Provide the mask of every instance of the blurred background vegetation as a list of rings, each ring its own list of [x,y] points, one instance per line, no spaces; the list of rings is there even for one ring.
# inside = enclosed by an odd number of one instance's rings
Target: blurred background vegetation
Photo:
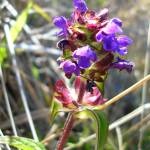
[[[29,5],[30,1],[24,0],[0,0],[0,60],[3,71],[3,78],[4,78],[8,96],[14,118],[17,128],[18,135],[32,138],[26,114],[21,100],[20,91],[21,90],[18,86],[18,82],[15,75],[15,70],[12,62],[13,58],[8,49],[8,45],[5,38],[4,25],[9,23],[12,39],[14,42],[14,46],[16,53],[16,57],[17,63],[23,84],[25,96],[29,106],[37,133],[40,140],[46,139],[47,148],[53,150],[55,146],[63,126],[67,114],[61,113],[57,116],[52,125],[51,120],[51,108],[53,97],[53,89],[55,81],[61,78],[64,78],[64,74],[59,69],[56,61],[61,53],[55,46],[59,39],[55,35],[57,29],[53,26],[52,19],[53,17],[62,15],[69,16],[72,11],[72,0],[34,0],[34,1],[31,7]],[[135,41],[129,49],[128,59],[135,63],[135,70],[130,74],[125,72],[111,71],[107,80],[105,91],[106,93],[104,97],[111,98],[133,84],[144,76],[145,57],[147,46],[147,35],[150,16],[150,0],[87,0],[88,7],[97,11],[97,12],[106,7],[110,10],[110,17],[119,17],[123,22],[123,28],[126,34],[130,36]],[[121,135],[123,139],[122,149],[119,149],[116,130],[110,131],[108,140],[105,150],[137,150],[137,147],[139,139],[139,129],[144,126],[145,128],[144,136],[142,146],[143,150],[150,150],[150,131],[149,127],[150,123],[148,119],[145,124],[139,125],[141,117],[135,117],[133,120],[121,126]],[[94,125],[92,125],[91,120],[79,120],[76,124],[66,146],[66,150],[72,149],[77,150],[89,150],[94,149],[94,144],[95,138],[83,144],[79,142],[87,138],[94,133]],[[121,117],[122,117],[129,113],[141,105],[142,98],[142,94],[141,90],[139,90],[123,98],[123,100],[108,108],[106,111],[110,124]],[[13,135],[12,129],[6,106],[3,87],[1,82],[0,87],[0,128],[5,135]],[[147,88],[145,103],[149,103],[150,88]],[[78,143],[78,145],[74,145],[73,143]],[[144,113],[147,115],[148,111]]]

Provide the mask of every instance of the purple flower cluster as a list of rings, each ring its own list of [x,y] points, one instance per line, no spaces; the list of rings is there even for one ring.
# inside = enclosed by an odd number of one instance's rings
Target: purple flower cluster
[[[75,80],[74,85],[75,92],[74,96],[79,94],[80,85],[84,85],[83,89],[84,93],[81,102],[76,101],[74,97],[72,97],[68,89],[62,80],[57,81],[55,87],[55,96],[59,102],[61,102],[63,106],[72,109],[77,108],[81,105],[95,106],[105,103],[108,99],[104,99],[102,95],[104,82],[107,76],[109,69],[117,69],[121,71],[125,70],[130,73],[132,71],[134,64],[129,61],[124,59],[128,52],[127,47],[132,44],[132,39],[127,36],[123,34],[122,25],[122,21],[118,18],[108,19],[108,9],[101,10],[98,14],[91,10],[89,10],[84,0],[73,0],[74,10],[69,19],[62,16],[58,17],[55,17],[53,21],[55,26],[61,30],[57,34],[58,37],[64,38],[60,40],[57,45],[59,49],[63,50],[63,55],[59,59],[60,68],[64,71],[67,78],[70,78],[73,74],[77,76]]]
[[[131,72],[133,68],[133,63],[128,61],[122,58],[128,53],[127,47],[132,44],[132,39],[127,36],[123,34],[122,26],[122,22],[119,18],[115,18],[109,19],[108,16],[108,9],[101,10],[98,14],[91,10],[89,10],[84,0],[73,0],[74,10],[69,20],[62,16],[58,17],[55,17],[53,21],[55,26],[61,30],[56,34],[60,37],[64,38],[58,43],[58,47],[63,50],[63,55],[59,58],[60,65],[60,69],[61,67],[69,79],[73,74],[77,75],[77,76],[81,74],[86,77],[91,78],[92,76],[92,80],[96,80],[97,76],[102,76],[106,75],[109,69],[114,68],[121,70],[126,70],[129,72]],[[111,55],[111,59],[108,60],[104,59]]]
[[[117,32],[118,34],[122,34],[123,32],[121,28],[122,26],[122,22],[121,20],[117,18],[114,18],[110,20],[109,23],[96,34],[96,38],[97,42],[102,42],[103,44],[103,48],[107,51],[120,53],[118,54],[122,55],[126,55],[128,51],[127,50],[127,46],[131,45],[132,44],[132,40],[128,37],[124,35],[118,36],[116,36]]]

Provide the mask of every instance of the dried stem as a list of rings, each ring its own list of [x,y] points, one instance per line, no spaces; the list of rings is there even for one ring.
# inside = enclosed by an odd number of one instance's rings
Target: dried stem
[[[142,79],[130,87],[119,94],[111,99],[109,101],[102,105],[98,107],[98,110],[102,110],[106,108],[114,103],[118,101],[125,96],[135,90],[142,86],[148,81],[150,80],[150,75],[148,75]]]

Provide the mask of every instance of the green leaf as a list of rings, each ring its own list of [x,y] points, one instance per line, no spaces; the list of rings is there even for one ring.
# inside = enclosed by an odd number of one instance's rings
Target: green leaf
[[[96,111],[88,109],[87,109],[85,110],[84,110],[88,116],[90,116],[96,123],[96,145],[95,149],[98,150],[103,150],[104,148],[105,143],[106,143],[108,132],[108,124],[107,119],[105,115],[102,111]]]
[[[100,91],[103,96],[104,94],[104,82],[95,82],[97,87]]]
[[[62,106],[57,102],[53,99],[52,102],[50,110],[51,114],[50,116],[50,120],[51,124],[52,124],[56,116],[59,112],[59,111]]]
[[[28,15],[29,11],[30,10],[32,6],[32,2],[29,2],[27,6],[17,18],[17,19],[14,25],[10,28],[10,32],[11,38],[13,42],[16,41],[17,38],[19,34],[22,30],[22,29],[24,26],[27,20]],[[2,63],[7,56],[7,49],[5,48],[7,44],[6,39],[7,38],[3,38],[1,43],[0,46],[0,64],[2,64]]]
[[[38,4],[34,3],[33,6],[34,10],[39,14],[47,21],[50,23],[51,23],[51,17],[45,12],[44,11]]]
[[[35,142],[34,140],[22,137],[8,136],[1,136],[0,139],[0,144],[7,144],[13,147],[17,148],[21,150],[46,150],[43,144],[39,142]]]
[[[26,23],[29,12],[32,7],[32,2],[29,2],[27,6],[23,11],[18,17],[16,23],[11,27],[10,32],[12,39],[13,42],[17,39],[18,35],[21,31]]]
[[[66,59],[71,58],[72,57],[72,53],[70,49],[65,49],[63,53],[63,57]]]
[[[37,67],[33,65],[32,68],[32,72],[34,77],[37,79],[39,78],[39,71]]]

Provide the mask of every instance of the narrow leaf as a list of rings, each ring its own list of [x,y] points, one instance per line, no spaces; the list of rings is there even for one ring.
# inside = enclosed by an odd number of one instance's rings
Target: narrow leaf
[[[11,27],[10,31],[11,37],[13,42],[17,39],[18,35],[21,31],[25,24],[27,20],[28,14],[32,6],[32,2],[29,2],[29,3],[25,9],[23,11],[18,17],[16,23]]]
[[[103,96],[104,94],[104,82],[95,82],[97,87],[100,91]]]
[[[50,120],[51,124],[52,124],[56,116],[59,112],[59,111],[62,106],[53,99],[52,102],[50,110],[51,114],[50,115]]]
[[[33,75],[35,78],[36,79],[40,78],[39,77],[39,71],[37,67],[33,65],[32,67],[32,71]]]
[[[51,17],[41,8],[38,4],[34,3],[33,6],[34,10],[39,14],[47,21],[50,23],[51,23]]]
[[[21,150],[46,150],[43,144],[39,142],[35,142],[34,140],[22,137],[8,136],[1,136],[0,139],[0,144],[7,144],[13,147],[17,148]]]
[[[103,150],[104,148],[104,146],[106,142],[108,131],[108,124],[107,119],[104,113],[100,111],[96,111],[88,109],[85,110],[85,111],[89,117],[90,116],[96,123],[96,145],[95,149],[98,150]]]

